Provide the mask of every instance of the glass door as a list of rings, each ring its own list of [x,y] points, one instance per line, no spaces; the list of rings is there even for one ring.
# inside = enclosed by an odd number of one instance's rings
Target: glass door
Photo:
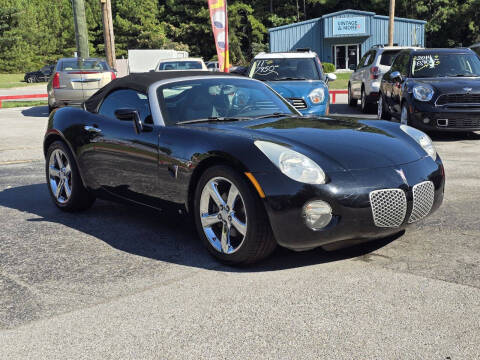
[[[335,46],[335,65],[336,69],[346,69],[346,60],[347,62],[346,55],[346,46],[342,45],[338,46]]]
[[[336,69],[343,70],[351,70],[358,64],[360,52],[359,54],[359,44],[352,45],[334,45],[334,56]]]
[[[358,62],[358,54],[359,56],[358,49],[358,45],[348,45],[347,48],[347,55],[348,63],[347,65],[348,69],[353,70],[355,70],[354,69]]]

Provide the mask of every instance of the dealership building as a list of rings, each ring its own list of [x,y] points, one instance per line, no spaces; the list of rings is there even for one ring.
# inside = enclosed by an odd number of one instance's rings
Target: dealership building
[[[356,66],[361,56],[373,46],[388,43],[388,26],[389,20],[388,16],[378,15],[372,12],[352,10],[345,10],[325,15],[318,18],[292,24],[269,29],[270,41],[270,52],[277,52],[294,51],[300,48],[308,48],[317,53],[321,61],[333,63],[338,70],[346,70]],[[425,21],[402,18],[394,18],[394,43],[400,46],[418,46],[423,47],[425,42]]]

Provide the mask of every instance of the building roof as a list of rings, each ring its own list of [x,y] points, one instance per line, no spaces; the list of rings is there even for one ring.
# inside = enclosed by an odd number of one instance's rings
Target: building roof
[[[96,112],[104,97],[115,90],[124,89],[130,89],[147,94],[149,86],[158,81],[179,78],[201,76],[203,77],[208,76],[238,76],[238,75],[219,72],[197,71],[164,71],[160,72],[135,73],[124,77],[115,79],[105,86],[97,91],[95,94],[85,101],[85,109],[90,112]]]
[[[301,52],[303,51],[298,51],[293,52],[278,52],[264,53],[260,53],[255,56],[255,59],[270,59],[289,58],[313,58],[318,55],[314,52],[310,51]]]
[[[320,17],[290,24],[272,28],[269,28],[268,31],[270,32],[279,30],[293,27],[319,21],[326,18],[332,17],[350,13],[355,14],[369,16],[377,18],[384,18],[388,19],[390,17],[382,15],[378,15],[373,12],[362,11],[358,10],[348,9],[324,15]],[[395,17],[395,21],[399,21],[410,22],[415,23],[426,24],[427,22],[423,20]]]

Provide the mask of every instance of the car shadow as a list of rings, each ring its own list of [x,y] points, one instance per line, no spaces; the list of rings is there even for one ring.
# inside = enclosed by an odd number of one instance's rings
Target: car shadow
[[[429,135],[433,141],[451,142],[452,141],[471,141],[480,140],[480,133],[478,132],[430,132]]]
[[[90,210],[79,213],[66,213],[56,208],[52,202],[45,183],[8,188],[0,192],[0,206],[28,213],[33,215],[27,222],[47,222],[59,224],[95,237],[116,249],[142,257],[194,267],[233,272],[266,272],[332,262],[363,256],[380,248],[397,239],[400,235],[388,237],[345,249],[328,252],[319,248],[305,252],[295,252],[280,247],[267,259],[257,264],[247,267],[232,267],[220,264],[208,253],[199,240],[192,222],[185,216],[165,213],[138,206],[133,206],[98,200]]]
[[[22,115],[30,117],[49,117],[48,106],[35,106],[27,109],[25,109],[21,111]]]
[[[376,113],[377,112],[372,109],[371,108],[369,112],[365,113],[362,112],[361,109],[360,105],[354,106],[355,107],[350,106],[347,104],[331,104],[330,107],[330,114],[333,115],[344,115],[353,117],[357,117],[371,119],[376,119]]]

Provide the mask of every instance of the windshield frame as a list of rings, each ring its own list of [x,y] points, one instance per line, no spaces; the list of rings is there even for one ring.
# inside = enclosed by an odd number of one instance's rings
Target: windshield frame
[[[272,60],[276,61],[281,60],[285,61],[290,60],[310,60],[313,62],[313,66],[315,70],[317,78],[315,79],[310,79],[306,78],[299,81],[324,81],[324,74],[322,70],[317,62],[317,57],[273,57],[271,58],[261,58],[253,59],[252,63],[248,69],[248,77],[252,79],[262,81],[262,82],[269,81],[283,81],[276,79],[262,79],[254,77],[255,73],[254,71],[256,67],[256,63],[262,61],[267,61]],[[291,76],[294,77],[296,76]]]
[[[277,92],[274,90],[267,84],[259,80],[254,79],[242,76],[207,75],[203,76],[191,76],[185,75],[185,76],[157,81],[149,86],[148,95],[152,117],[155,125],[162,126],[167,126],[164,119],[160,102],[157,93],[158,89],[163,86],[174,83],[181,83],[187,81],[197,80],[228,79],[233,79],[245,81],[255,81],[265,86],[270,90],[291,110],[293,115],[297,115],[301,116],[301,113],[297,110]]]
[[[431,52],[418,54],[412,54],[409,69],[412,78],[455,78],[460,77],[458,78],[464,77],[468,78],[469,77],[476,78],[480,77],[480,58],[475,53],[459,52],[435,52]],[[446,56],[458,58],[460,56],[464,57],[478,60],[478,73],[472,73],[471,77],[468,74],[464,76],[448,75],[441,75],[439,71],[433,76],[425,76],[425,73],[421,76],[415,74],[417,73],[414,70],[415,62],[415,58],[421,56],[428,56],[432,57],[437,56]]]

